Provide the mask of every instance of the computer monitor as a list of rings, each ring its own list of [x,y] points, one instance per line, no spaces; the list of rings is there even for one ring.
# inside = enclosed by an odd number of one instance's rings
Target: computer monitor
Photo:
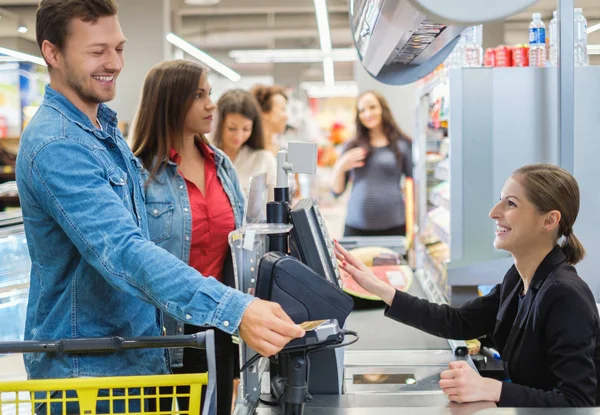
[[[291,232],[290,245],[291,253],[321,276],[339,288],[341,287],[340,273],[337,264],[332,240],[329,236],[326,225],[319,211],[317,204],[312,199],[308,198],[300,201],[294,206],[290,213],[290,220],[294,227]]]

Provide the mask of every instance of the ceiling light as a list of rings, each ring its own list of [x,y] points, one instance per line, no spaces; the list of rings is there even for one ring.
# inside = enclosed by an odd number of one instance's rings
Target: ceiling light
[[[358,96],[359,92],[359,88],[355,82],[351,81],[352,82],[339,82],[332,86],[328,86],[320,82],[301,82],[300,87],[306,91],[307,95],[311,98],[340,97],[350,97],[354,98]]]
[[[314,4],[316,12],[317,23],[320,41],[321,50],[326,53],[330,51],[332,47],[331,43],[330,30],[328,18],[328,14],[326,0],[314,0]]]
[[[210,6],[218,4],[221,0],[185,0],[185,3],[189,5],[200,6]]]
[[[19,33],[24,34],[28,32],[28,28],[24,20],[22,18],[19,22],[17,29],[17,30]]]
[[[595,25],[594,25],[587,28],[587,34],[593,33],[594,32],[600,30],[600,23]]]
[[[595,55],[600,55],[600,44],[596,44],[598,45],[589,45],[587,46],[588,54]]]
[[[335,62],[352,62],[358,60],[358,55],[355,48],[340,48],[338,49],[332,49],[329,53],[325,53],[321,50],[317,49],[271,49],[249,50],[233,50],[228,53],[230,57],[239,63],[268,63],[275,62],[280,63],[323,62],[326,58],[330,58]]]
[[[172,33],[168,33],[166,37],[167,41],[199,60],[214,70],[220,73],[233,82],[237,82],[241,79],[241,75],[234,71],[211,56],[197,48],[191,44]]]
[[[330,58],[326,58],[323,62],[324,79],[325,85],[329,87],[334,85],[335,81],[334,72],[334,67],[333,60]]]
[[[42,58],[31,55],[5,48],[0,47],[0,54],[2,54],[16,58],[22,60],[31,62],[43,66],[47,66],[45,62]]]

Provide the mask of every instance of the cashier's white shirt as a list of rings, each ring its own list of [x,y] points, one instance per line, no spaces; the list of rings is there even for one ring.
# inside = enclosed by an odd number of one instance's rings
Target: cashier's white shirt
[[[240,150],[236,158],[233,162],[236,171],[245,196],[246,196],[248,191],[251,177],[266,173],[267,185],[269,189],[269,200],[273,200],[273,190],[276,184],[276,160],[272,153],[267,150],[255,150],[244,144]]]

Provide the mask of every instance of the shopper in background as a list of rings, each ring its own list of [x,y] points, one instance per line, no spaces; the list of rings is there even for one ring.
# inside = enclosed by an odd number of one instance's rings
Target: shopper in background
[[[413,166],[410,140],[399,128],[395,122],[385,98],[375,91],[368,91],[358,97],[356,108],[356,137],[345,146],[341,156],[334,167],[331,188],[335,196],[339,197],[346,190],[348,183],[352,180],[352,189],[349,201],[344,236],[406,235],[407,214],[406,197],[400,182],[404,175],[406,194],[412,195],[412,172]],[[413,204],[411,196],[409,203]]]
[[[278,305],[262,301],[233,289],[212,278],[207,278],[150,241],[144,202],[140,163],[131,152],[117,127],[117,115],[103,103],[115,97],[117,78],[123,68],[125,39],[117,17],[117,6],[114,0],[41,0],[36,17],[37,41],[49,68],[50,81],[42,105],[22,134],[16,170],[26,235],[32,264],[25,336],[26,340],[119,336],[123,337],[160,336],[159,310],[179,320],[198,325],[210,325],[230,333],[237,332],[254,349],[264,355],[275,355],[290,339],[303,334]],[[164,374],[169,372],[163,349],[142,349],[102,355],[25,354],[24,359],[29,378],[51,378]],[[189,93],[199,115],[204,113],[202,93],[196,84],[193,91],[183,91],[167,106],[171,108]]]
[[[589,287],[578,275],[574,266],[585,256],[585,250],[572,231],[579,210],[580,198],[578,183],[566,170],[545,163],[521,167],[505,182],[499,203],[489,212],[496,225],[495,248],[506,250],[513,256],[514,264],[503,279],[488,295],[474,299],[459,307],[434,304],[393,289],[376,278],[368,268],[336,243],[336,249],[341,265],[363,288],[379,296],[387,303],[386,315],[403,323],[435,335],[450,339],[471,339],[490,334],[504,362],[506,382],[483,378],[463,361],[452,362],[449,369],[441,374],[440,386],[453,402],[493,401],[504,407],[548,407],[597,406],[600,402],[600,327],[597,307]]]
[[[263,125],[265,133],[266,149],[272,152],[275,156],[280,148],[278,141],[278,136],[284,133],[286,129],[288,120],[287,107],[287,103],[288,99],[284,88],[280,86],[255,85],[250,91],[256,98],[262,111],[263,119]]]
[[[223,94],[216,105],[218,114],[216,131],[213,140],[215,145],[225,153],[232,161],[240,181],[244,194],[247,194],[251,177],[266,173],[267,183],[269,191],[269,200],[273,199],[273,192],[276,182],[276,160],[272,153],[265,149],[265,137],[261,115],[261,111],[256,99],[250,92],[240,89],[234,89]]]

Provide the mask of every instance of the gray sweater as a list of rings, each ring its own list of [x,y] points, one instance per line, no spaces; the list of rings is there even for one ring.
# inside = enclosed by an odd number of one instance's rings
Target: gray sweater
[[[346,184],[351,178],[353,185],[347,211],[346,225],[361,230],[384,230],[404,225],[406,221],[406,213],[404,196],[400,184],[402,175],[412,178],[413,165],[411,143],[402,140],[397,142],[401,155],[401,162],[398,163],[396,156],[390,147],[371,148],[364,167],[352,170],[346,176]]]

